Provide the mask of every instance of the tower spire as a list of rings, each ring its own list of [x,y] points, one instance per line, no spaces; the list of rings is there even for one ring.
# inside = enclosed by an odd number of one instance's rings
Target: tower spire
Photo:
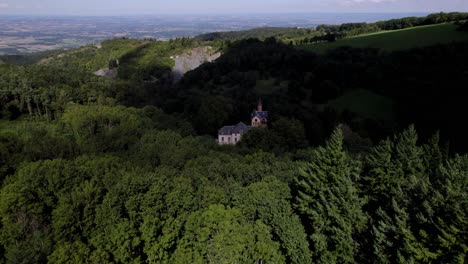
[[[259,112],[263,112],[263,107],[261,98],[259,98],[258,106],[257,107],[257,111]]]

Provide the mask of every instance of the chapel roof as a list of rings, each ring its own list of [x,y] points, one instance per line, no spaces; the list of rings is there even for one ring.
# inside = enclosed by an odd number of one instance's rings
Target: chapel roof
[[[234,126],[225,126],[218,131],[218,135],[226,135],[239,134],[243,134],[247,132],[252,128],[249,126],[248,126],[242,122],[240,122],[240,123]]]
[[[257,117],[259,117],[261,119],[268,119],[269,114],[268,111],[253,111],[251,118],[252,116],[252,118]]]

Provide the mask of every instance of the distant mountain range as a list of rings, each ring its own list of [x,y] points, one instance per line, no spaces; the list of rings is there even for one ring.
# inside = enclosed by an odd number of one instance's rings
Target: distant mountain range
[[[53,17],[31,16],[6,16],[0,17],[0,55],[11,54],[18,54],[59,49],[75,48],[83,45],[97,43],[106,39],[122,37],[145,39],[150,38],[164,40],[183,37],[191,37],[210,32],[245,30],[260,27],[284,27],[309,28],[324,24],[336,24],[356,22],[372,22],[394,18],[426,15],[422,13],[383,13],[379,14],[361,13],[316,13],[314,14],[264,14],[209,16],[194,15],[138,16],[116,17]]]

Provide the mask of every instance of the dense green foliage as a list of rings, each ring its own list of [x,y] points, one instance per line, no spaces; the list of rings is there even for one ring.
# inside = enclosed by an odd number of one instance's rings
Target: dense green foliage
[[[343,148],[343,137],[341,129],[336,129],[333,134],[325,149],[320,147],[313,151],[313,159],[301,169],[294,188],[297,192],[296,203],[297,210],[304,220],[304,224],[313,246],[313,257],[317,263],[354,263],[359,244],[352,237],[364,228],[366,221],[362,208],[364,201],[359,195],[355,183],[359,176],[359,164],[348,157]]]
[[[452,149],[458,152],[466,152],[468,145],[465,137],[466,131],[459,123],[464,112],[464,85],[468,80],[468,46],[465,42],[449,44],[392,53],[384,53],[375,49],[362,49],[342,48],[334,50],[322,56],[295,49],[279,42],[270,39],[264,42],[253,40],[247,40],[231,45],[230,49],[214,63],[206,64],[187,74],[178,84],[176,89],[163,92],[161,97],[170,99],[159,102],[166,112],[183,114],[193,125],[197,132],[204,134],[215,134],[222,124],[226,124],[249,120],[249,114],[260,95],[264,99],[266,109],[273,113],[271,123],[282,116],[301,121],[305,129],[306,139],[313,145],[322,144],[325,138],[338,123],[346,123],[362,136],[372,139],[376,142],[392,134],[394,129],[403,129],[412,123],[421,128],[423,138],[427,139],[439,129],[441,133],[441,139],[452,142]],[[261,142],[267,137],[263,136]]]
[[[355,263],[464,263],[468,252],[468,164],[466,130],[460,126],[465,114],[464,84],[468,82],[468,44],[461,42],[391,53],[373,49],[340,48],[321,55],[297,49],[271,38],[262,41],[249,39],[232,43],[210,42],[182,39],[166,42],[120,39],[106,41],[99,47],[87,47],[55,55],[32,65],[0,65],[0,263]],[[270,114],[269,127],[250,130],[237,146],[218,146],[212,137],[221,126],[246,120],[260,96]],[[170,77],[171,57],[199,45],[210,45],[225,50],[220,58],[186,74],[177,84]],[[102,78],[91,74],[102,67],[119,70],[116,78]]]
[[[298,39],[302,39],[306,37],[316,36],[320,36],[321,32],[315,30],[310,28],[300,28],[268,27],[261,27],[248,30],[240,31],[218,32],[209,33],[200,35],[195,38],[204,41],[224,40],[228,41],[232,41],[253,38],[264,40],[272,37],[286,41],[294,41]]]
[[[188,48],[200,46],[203,43],[194,39],[189,39],[185,38],[172,40],[167,42],[148,39],[139,40],[123,38],[104,41],[99,46],[86,46],[72,51],[59,54],[43,60],[41,64],[67,67],[86,72],[93,72],[103,68],[113,68],[112,65],[119,66],[119,78],[126,80],[130,79],[137,80],[148,80],[152,76],[158,77],[169,73],[174,62],[170,57],[181,53]]]
[[[331,42],[344,38],[383,31],[398,30],[414,27],[432,25],[444,23],[458,22],[468,20],[468,13],[453,12],[451,13],[437,13],[431,14],[425,17],[408,17],[372,23],[347,23],[339,25],[320,25],[314,28],[286,28],[264,27],[241,31],[218,32],[203,34],[196,37],[196,39],[204,41],[223,40],[227,40],[231,41],[252,38],[257,38],[262,40],[273,37],[288,44],[298,45],[302,45],[310,43]]]
[[[47,51],[37,52],[29,54],[25,54],[19,55],[21,54],[11,55],[0,55],[0,64],[5,63],[23,64],[21,65],[36,63],[40,62],[41,60],[51,56],[57,55],[63,52],[64,51],[58,50],[50,50],[52,51]]]
[[[300,263],[384,262],[449,262],[462,263],[467,250],[467,206],[465,197],[468,185],[468,157],[447,157],[446,152],[438,146],[437,138],[424,145],[418,145],[416,134],[412,128],[391,140],[384,141],[363,157],[353,157],[344,149],[341,129],[335,130],[327,146],[308,150],[296,161],[261,152],[239,155],[230,150],[218,148],[213,142],[167,130],[161,119],[165,115],[154,110],[92,106],[70,106],[63,117],[52,123],[27,122],[4,125],[0,135],[2,185],[0,202],[2,263],[52,262],[65,263],[155,262],[160,263],[205,263],[211,261],[219,263],[246,262]]]

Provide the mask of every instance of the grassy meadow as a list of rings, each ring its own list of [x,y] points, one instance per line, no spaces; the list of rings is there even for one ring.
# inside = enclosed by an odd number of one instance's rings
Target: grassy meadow
[[[348,46],[358,48],[379,48],[388,51],[406,50],[412,48],[429,46],[442,43],[447,43],[461,41],[468,41],[468,32],[457,31],[457,26],[450,23],[446,23],[444,24],[440,24],[415,27],[400,30],[386,31],[380,31],[375,33],[367,34],[349,38],[341,39],[335,42],[327,42],[305,45],[301,47],[307,50],[319,53],[323,53],[328,50],[343,46]]]

